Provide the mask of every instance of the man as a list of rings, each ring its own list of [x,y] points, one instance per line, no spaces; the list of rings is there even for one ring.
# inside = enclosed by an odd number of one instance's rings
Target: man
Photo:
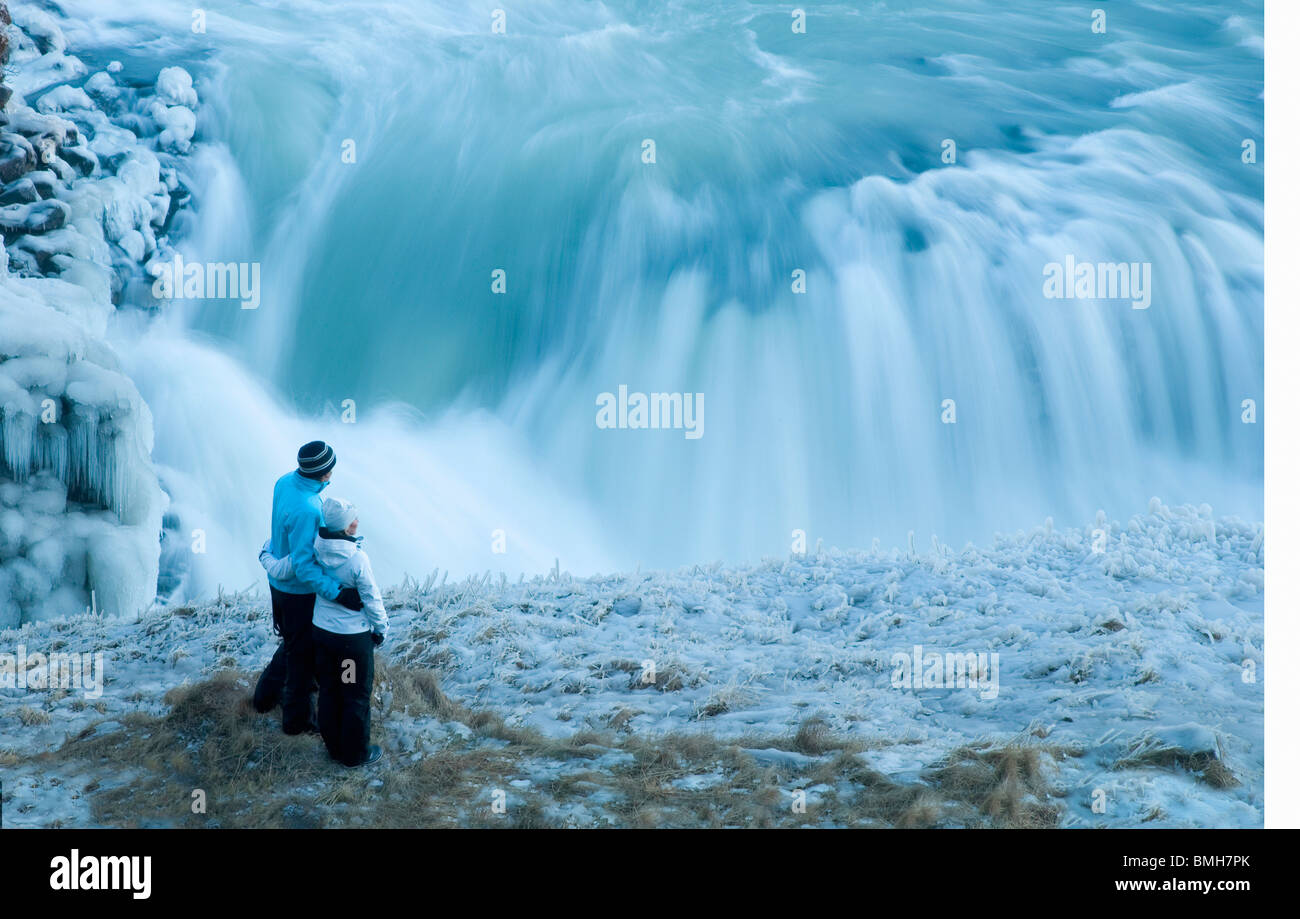
[[[278,702],[282,704],[282,728],[287,735],[317,730],[312,697],[315,690],[312,619],[317,593],[352,611],[361,611],[362,601],[356,588],[344,588],[319,565],[313,546],[322,521],[321,492],[328,483],[336,461],[334,450],[322,441],[313,441],[299,448],[297,469],[279,478],[273,492],[271,551],[276,557],[287,556],[291,559],[291,573],[286,579],[269,578],[274,628],[283,640],[259,680],[254,693],[254,707],[260,712],[269,712]]]

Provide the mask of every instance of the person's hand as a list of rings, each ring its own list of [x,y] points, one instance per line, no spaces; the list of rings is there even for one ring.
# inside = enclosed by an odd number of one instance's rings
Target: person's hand
[[[375,648],[382,646],[384,639],[384,634],[372,631],[371,635]]]
[[[358,590],[353,587],[343,587],[333,601],[352,611],[362,611],[363,605]]]

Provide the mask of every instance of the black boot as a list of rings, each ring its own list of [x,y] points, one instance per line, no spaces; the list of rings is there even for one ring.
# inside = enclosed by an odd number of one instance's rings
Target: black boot
[[[358,768],[372,764],[382,759],[383,754],[381,748],[377,745],[369,745],[366,758],[362,762],[346,768]]]

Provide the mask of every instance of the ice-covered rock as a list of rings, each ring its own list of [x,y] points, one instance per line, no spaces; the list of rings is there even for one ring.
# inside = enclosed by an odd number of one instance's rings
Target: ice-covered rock
[[[53,89],[44,94],[36,103],[37,111],[47,114],[67,111],[75,109],[93,109],[94,104],[84,89],[64,84]]]
[[[51,198],[56,196],[62,187],[56,175],[48,170],[35,170],[22,177],[32,182],[41,198]]]
[[[156,589],[162,497],[149,457],[152,446],[152,418],[132,382],[118,371],[93,361],[110,353],[92,340],[84,326],[49,305],[16,296],[14,290],[28,292],[34,282],[0,278],[0,321],[21,314],[24,322],[0,322],[0,436],[5,477],[13,484],[28,484],[15,508],[0,513],[0,543],[8,572],[10,602],[17,604],[25,621],[67,606],[47,604],[48,596],[66,582],[95,592],[98,609],[111,613],[135,613],[150,606]],[[83,540],[70,543],[51,541],[49,534],[64,528],[41,524],[65,517],[70,501],[81,507],[106,509]],[[7,334],[10,328],[44,326],[39,334]],[[82,572],[79,584],[68,580],[69,572]],[[75,298],[56,295],[55,301],[70,304]],[[48,286],[65,283],[47,279]]]
[[[25,529],[25,521],[22,513],[14,509],[7,509],[0,513],[0,557],[14,557],[19,554],[22,546]]]
[[[101,71],[92,75],[86,82],[82,91],[104,103],[115,101],[119,96],[121,91],[111,74],[105,71]]]
[[[39,234],[58,229],[66,223],[70,210],[66,204],[57,200],[46,200],[27,204],[16,204],[0,207],[0,232],[7,236],[31,233]]]
[[[194,112],[184,106],[176,105],[168,106],[156,101],[150,106],[150,114],[160,130],[158,141],[161,149],[177,152],[184,152],[188,149],[196,128],[196,118]]]
[[[36,153],[31,143],[20,134],[9,132],[0,132],[0,182],[9,183],[36,167]]]
[[[68,44],[63,32],[54,16],[45,11],[27,4],[21,4],[11,9],[10,13],[14,23],[33,40],[41,54],[59,53],[67,50]]]
[[[131,192],[141,196],[154,195],[164,188],[161,178],[161,168],[157,157],[146,149],[131,150],[129,157],[118,169],[117,176]]]
[[[29,203],[41,200],[41,196],[34,182],[28,176],[23,176],[9,183],[0,189],[0,206]]]
[[[190,75],[181,68],[164,68],[152,89],[118,84],[119,61],[78,84],[88,69],[70,53],[56,14],[24,5],[6,33],[11,53],[0,96],[0,231],[5,241],[0,263],[0,628],[94,611],[110,615],[135,614],[151,606],[157,594],[160,535],[165,499],[151,461],[152,416],[106,340],[115,300],[135,277],[143,284],[143,262],[170,253],[164,234],[174,195],[184,192],[175,157],[193,142],[197,98]]]
[[[8,110],[10,130],[31,139],[35,138],[46,139],[56,147],[76,141],[80,135],[75,122],[56,114],[45,114],[24,106],[15,110],[11,105]]]
[[[89,176],[95,173],[99,167],[98,157],[90,147],[84,145],[66,146],[60,151],[60,158],[81,176]]]
[[[176,105],[194,108],[198,101],[191,76],[185,69],[177,66],[163,68],[160,72],[155,85],[155,90],[158,97],[169,105]]]

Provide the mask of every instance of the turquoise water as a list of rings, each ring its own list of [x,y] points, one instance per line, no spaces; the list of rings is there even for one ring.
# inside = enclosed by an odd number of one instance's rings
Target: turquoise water
[[[1109,6],[1106,33],[1093,32],[1092,7],[1020,2],[818,4],[796,35],[788,6],[742,3],[535,3],[507,12],[506,35],[491,34],[493,3],[344,2],[208,3],[207,34],[192,34],[189,12],[151,4],[70,0],[70,37],[91,64],[119,57],[144,80],[170,62],[190,68],[205,106],[192,176],[196,207],[175,227],[188,258],[260,262],[263,306],[246,312],[229,302],[178,303],[127,358],[158,420],[157,456],[181,505],[221,533],[208,576],[228,584],[256,577],[245,544],[261,544],[269,482],[302,438],[325,435],[340,446],[339,490],[357,498],[391,578],[436,567],[543,571],[557,557],[572,570],[743,559],[789,551],[793,529],[844,547],[935,535],[958,544],[1042,522],[1081,524],[1098,508],[1125,517],[1154,496],[1259,518],[1262,514],[1262,425],[1241,423],[1241,400],[1263,401],[1262,3]],[[600,430],[594,423],[596,397],[625,383],[632,390],[704,394],[704,437],[690,441],[679,431]],[[1043,267],[1065,260],[1150,263],[1152,305],[1044,298]],[[342,400],[356,401],[357,425],[338,422]],[[1258,164],[1241,162],[1245,139],[1260,143]],[[507,532],[507,555],[490,552],[494,529]],[[506,294],[490,289],[496,268],[506,270]],[[955,402],[956,424],[941,423],[945,399]],[[794,270],[806,273],[806,294],[791,291]],[[642,162],[644,140],[655,141],[656,163]],[[946,139],[956,141],[956,162],[940,158]]]

